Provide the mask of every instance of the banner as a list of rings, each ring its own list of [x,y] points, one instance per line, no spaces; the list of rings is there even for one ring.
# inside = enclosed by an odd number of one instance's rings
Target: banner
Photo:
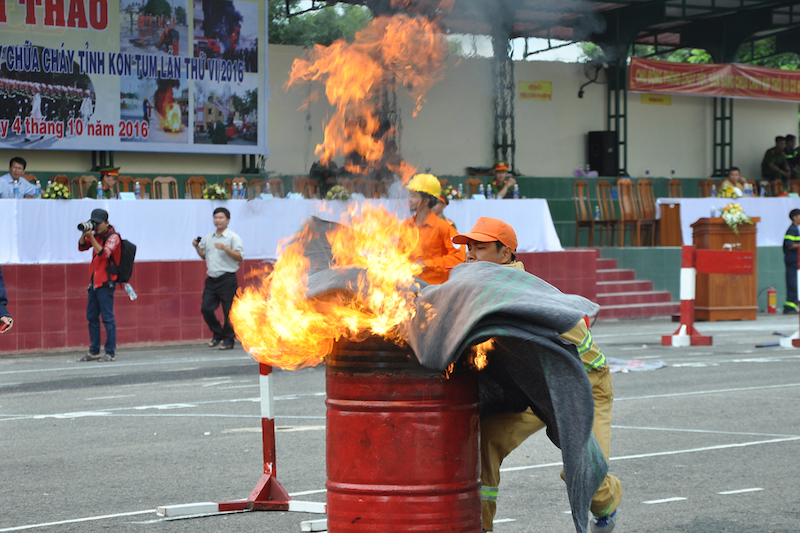
[[[800,71],[791,71],[735,64],[692,64],[668,62],[637,58],[631,58],[628,73],[628,90],[634,92],[643,92],[757,99],[800,101]]]
[[[243,154],[267,154],[265,94],[267,82],[266,2],[257,0],[33,0],[0,0],[0,149],[95,150]]]

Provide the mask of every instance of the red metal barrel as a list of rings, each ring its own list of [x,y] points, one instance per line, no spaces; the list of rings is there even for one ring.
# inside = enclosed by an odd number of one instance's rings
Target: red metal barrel
[[[441,373],[422,368],[410,348],[398,346],[375,336],[363,342],[337,342],[332,354],[326,357],[327,417],[327,524],[329,533],[380,532],[481,532],[481,506],[479,488],[478,392],[476,371],[457,370],[447,379]]]

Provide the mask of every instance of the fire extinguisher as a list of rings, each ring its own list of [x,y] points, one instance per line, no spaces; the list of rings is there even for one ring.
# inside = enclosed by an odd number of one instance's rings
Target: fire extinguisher
[[[770,287],[767,292],[767,312],[770,314],[775,314],[777,311],[777,292],[774,287]]]

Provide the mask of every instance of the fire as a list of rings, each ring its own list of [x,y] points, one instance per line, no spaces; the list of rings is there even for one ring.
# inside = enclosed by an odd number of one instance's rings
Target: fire
[[[295,240],[283,248],[272,272],[266,275],[259,287],[246,288],[235,298],[230,314],[231,321],[246,350],[259,362],[287,369],[296,369],[319,364],[332,349],[333,342],[341,338],[359,340],[375,334],[400,343],[400,327],[415,316],[415,277],[423,268],[410,259],[419,239],[417,228],[402,222],[383,208],[366,205],[352,207],[343,217],[341,228],[326,234],[332,250],[333,267],[362,269],[353,292],[331,294],[322,299],[307,300],[309,260],[304,256],[304,250],[311,238],[308,225]]]
[[[166,109],[161,121],[161,125],[165,132],[179,132],[181,129],[181,112],[179,104],[173,101]]]
[[[325,95],[335,111],[325,126],[323,143],[317,146],[315,151],[324,165],[338,155],[358,154],[363,160],[365,168],[350,164],[347,169],[352,172],[365,172],[369,169],[379,169],[384,163],[406,182],[416,170],[402,161],[396,162],[386,154],[386,141],[396,133],[393,126],[382,124],[378,109],[386,91],[394,90],[398,83],[407,89],[415,102],[414,117],[422,107],[426,91],[443,77],[444,64],[449,48],[445,37],[435,22],[421,16],[395,15],[377,17],[364,29],[356,34],[354,42],[336,41],[330,47],[315,46],[307,60],[295,59],[286,87],[305,81],[321,81],[325,83]]]
[[[481,370],[486,367],[488,358],[487,357],[488,353],[493,349],[495,339],[491,338],[486,341],[472,347],[473,350],[472,355],[471,363],[477,370]]]
[[[179,81],[175,80],[158,80],[158,85],[154,96],[156,112],[161,116],[160,125],[165,132],[178,132],[182,130],[180,105],[176,101],[173,95],[173,89],[179,87]]]

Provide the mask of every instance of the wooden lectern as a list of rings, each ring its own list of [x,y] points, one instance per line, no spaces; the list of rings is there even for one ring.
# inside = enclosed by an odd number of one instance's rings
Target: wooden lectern
[[[697,249],[741,251],[753,252],[753,273],[749,275],[721,274],[696,274],[695,319],[711,321],[728,320],[755,320],[758,307],[757,302],[757,251],[756,242],[757,224],[761,218],[753,217],[753,224],[740,224],[738,228],[739,234],[734,233],[722,218],[702,218],[691,225],[693,229],[693,243]]]

